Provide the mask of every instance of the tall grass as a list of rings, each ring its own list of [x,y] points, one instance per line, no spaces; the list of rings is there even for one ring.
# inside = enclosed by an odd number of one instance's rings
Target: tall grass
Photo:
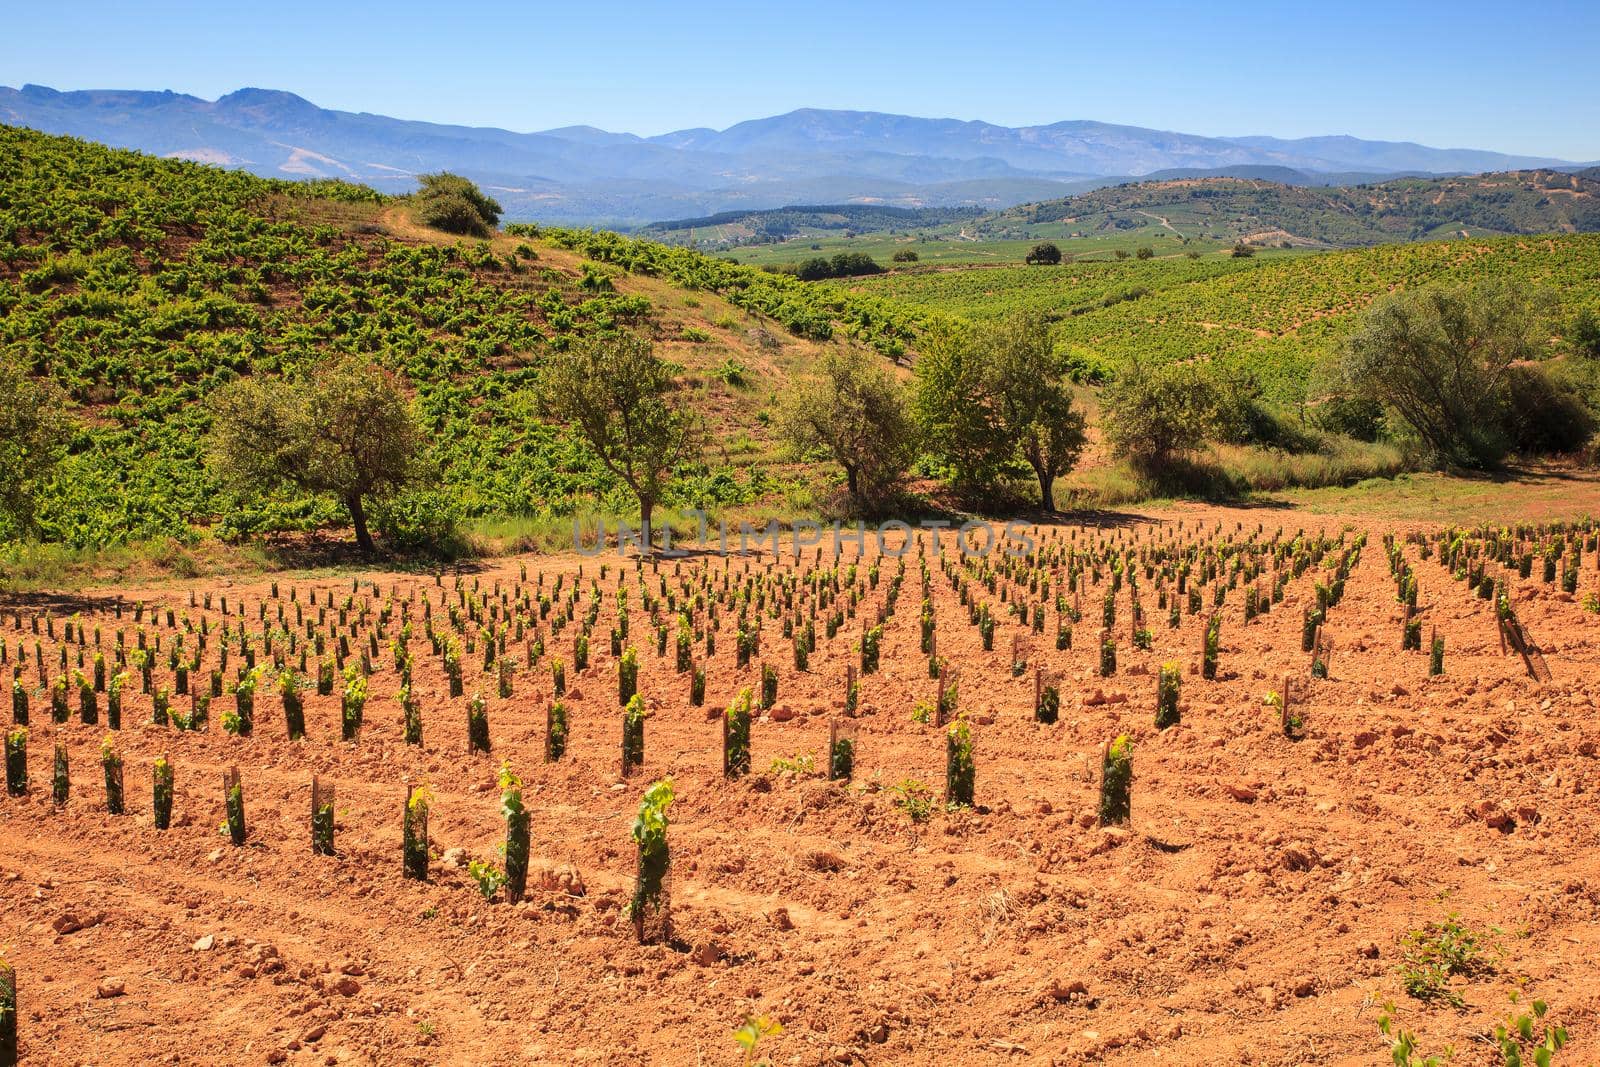
[[[1370,479],[1390,479],[1415,468],[1405,450],[1388,443],[1369,443],[1331,436],[1318,441],[1317,448],[1299,453],[1256,446],[1213,444],[1203,453],[1153,472],[1137,471],[1125,461],[1076,473],[1062,483],[1057,502],[1068,507],[1117,507],[1183,497],[1224,500],[1291,489],[1349,486]]]

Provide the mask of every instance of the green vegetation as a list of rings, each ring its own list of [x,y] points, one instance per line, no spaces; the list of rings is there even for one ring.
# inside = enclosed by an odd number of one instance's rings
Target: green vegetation
[[[486,195],[472,182],[464,177],[446,172],[420,175],[420,187],[412,198],[416,205],[419,219],[427,225],[446,232],[481,237],[487,236],[497,227],[502,210],[500,204]]]
[[[1246,239],[1258,242],[1351,246],[1432,239],[1469,232],[1474,236],[1600,230],[1600,181],[1591,176],[1539,170],[1439,178],[1410,178],[1340,187],[1297,186],[1246,178],[1215,177],[1129,183],[1055,200],[1022,205],[971,222],[973,233],[993,240],[1058,224],[1070,225],[1075,233],[1130,232],[1147,227],[1152,219],[1162,219],[1169,232],[1194,241]]]
[[[637,937],[642,943],[645,938],[645,913],[647,908],[653,908],[659,913],[664,912],[666,905],[665,878],[670,865],[670,852],[667,839],[669,824],[668,810],[674,798],[674,784],[670,778],[653,783],[642,798],[630,835],[637,846],[638,862],[634,891],[626,909],[635,926]]]
[[[781,411],[781,433],[801,455],[823,454],[843,468],[847,493],[857,509],[870,511],[883,505],[896,487],[914,454],[915,432],[894,376],[860,349],[829,350],[818,364],[817,375],[803,379],[790,390]]]
[[[560,267],[497,252],[491,243],[419,243],[391,237],[395,206],[370,190],[334,183],[277,182],[10,128],[0,132],[0,365],[19,368],[43,390],[59,390],[65,404],[23,404],[23,417],[0,411],[0,452],[59,457],[53,468],[41,461],[0,520],[0,539],[12,540],[30,525],[42,540],[81,549],[174,537],[181,546],[205,530],[227,538],[350,522],[338,494],[277,481],[238,489],[204,459],[215,410],[205,399],[242,377],[304,388],[327,366],[350,361],[375,366],[403,393],[418,422],[418,462],[432,484],[394,493],[372,515],[374,528],[393,543],[427,539],[440,524],[491,517],[571,515],[581,500],[616,509],[631,494],[577,435],[540,417],[539,371],[548,356],[578,341],[657,321],[663,313],[645,296],[581,285],[580,271],[559,250]],[[802,283],[728,265],[686,251],[643,245],[630,256],[616,237],[571,233],[571,239],[645,270],[651,255],[672,255],[672,273],[700,280],[758,314],[772,310],[818,334],[861,332],[903,351],[919,314],[891,312],[880,300],[822,293]],[[690,465],[674,488],[673,501],[702,507],[748,503],[766,490],[727,469]],[[77,425],[36,430],[32,413],[65,409]],[[8,403],[27,391],[4,389]]]
[[[1400,972],[1403,987],[1408,995],[1423,1001],[1438,1001],[1458,1007],[1463,1003],[1460,993],[1449,985],[1453,977],[1469,978],[1494,971],[1494,965],[1486,955],[1488,948],[1481,935],[1462,924],[1453,913],[1440,923],[1431,922],[1406,934],[1402,941]]]
[[[1130,737],[1121,735],[1107,745],[1103,754],[1101,783],[1098,815],[1100,826],[1125,825],[1131,818],[1132,745]]]
[[[574,425],[604,466],[627,486],[638,502],[643,544],[651,545],[651,516],[664,495],[667,480],[676,467],[689,461],[698,444],[698,427],[692,415],[669,397],[673,389],[673,368],[657,357],[648,339],[625,333],[614,336],[588,339],[552,355],[542,377],[544,403],[553,420]]]
[[[1120,503],[1153,492],[1233,493],[1354,481],[1401,471],[1425,450],[1456,464],[1582,446],[1600,388],[1599,237],[1589,234],[1396,245],[1317,255],[1173,255],[1181,238],[1144,233],[1118,260],[1075,260],[1069,237],[1035,232],[1016,240],[1057,246],[1059,265],[937,269],[931,251],[891,272],[842,284],[814,282],[618,234],[532,226],[495,231],[489,204],[478,214],[486,239],[450,243],[415,221],[429,197],[472,197],[444,175],[401,202],[345,183],[280,183],[5,127],[0,143],[0,461],[29,473],[0,489],[0,533],[6,569],[46,577],[79,565],[72,553],[128,544],[190,574],[229,542],[271,532],[352,526],[359,547],[449,554],[491,548],[473,529],[517,547],[556,547],[573,526],[636,507],[646,520],[684,508],[769,508],[781,497],[800,515],[828,506],[806,465],[826,455],[841,467],[849,513],[948,504],[899,495],[905,474],[942,481],[985,510],[1008,509],[1037,485],[1039,502]],[[1409,416],[1397,381],[1374,373],[1372,354],[1419,337],[1449,336],[1455,322],[1475,323],[1471,340],[1495,339],[1493,364],[1461,388],[1480,402],[1453,414],[1482,439],[1438,443]],[[1096,408],[1117,465],[1073,473]],[[1477,284],[1502,275],[1519,281],[1520,304]],[[914,396],[879,356],[917,364]],[[1437,366],[1450,348],[1428,341],[1416,366]],[[61,547],[53,554],[17,547],[26,535]],[[786,465],[780,440],[803,462]],[[261,567],[267,551],[235,563]]]
[[[60,399],[52,383],[31,378],[11,359],[0,357],[0,469],[7,473],[0,485],[0,537],[34,533],[37,498],[48,481],[66,441],[68,426],[61,413]]]
[[[1378,302],[1343,346],[1341,369],[1349,389],[1359,397],[1392,410],[1435,459],[1448,464],[1479,468],[1495,466],[1515,444],[1569,452],[1581,446],[1594,427],[1581,401],[1562,393],[1537,366],[1520,365],[1538,357],[1548,318],[1537,305],[1537,295],[1515,282],[1487,281],[1470,288],[1442,286],[1397,294]]]
[[[506,875],[493,860],[470,859],[468,863],[468,875],[475,882],[480,893],[486,902],[491,902],[506,882]]]
[[[1057,344],[1082,350],[1113,369],[1134,360],[1152,366],[1200,359],[1256,382],[1267,402],[1296,413],[1319,393],[1312,373],[1360,324],[1360,315],[1373,300],[1397,287],[1412,289],[1431,284],[1466,284],[1506,276],[1559,292],[1566,317],[1584,308],[1600,308],[1600,282],[1589,267],[1600,254],[1600,234],[1382,246],[1314,255],[1190,260],[1186,258],[1073,263],[1051,271],[1012,266],[895,273],[854,283],[853,290],[906,302],[934,312],[976,321],[1004,318],[1019,311],[1035,311],[1054,318]],[[1558,319],[1554,334],[1569,332]]]
[[[891,788],[892,801],[895,807],[902,811],[914,824],[926,821],[933,811],[933,796],[930,790],[919,780],[907,778],[901,781]]]
[[[775,1037],[783,1032],[783,1025],[763,1015],[749,1017],[741,1026],[734,1031],[734,1041],[744,1051],[743,1067],[753,1067],[757,1062],[758,1047],[761,1041],[769,1037]]]
[[[987,491],[1005,477],[1030,468],[1039,488],[1039,504],[1046,510],[1054,510],[1054,481],[1073,467],[1085,442],[1085,418],[1074,406],[1067,355],[1055,344],[1049,320],[1039,315],[1023,314],[969,330],[936,332],[925,345],[917,369],[915,411],[932,454],[945,465],[954,483],[970,492]]]
[[[212,399],[214,414],[210,437],[212,465],[220,479],[244,496],[287,486],[313,496],[324,493],[343,505],[350,517],[359,547],[368,554],[376,548],[368,529],[366,506],[371,499],[387,497],[404,488],[413,479],[420,434],[407,402],[391,377],[359,356],[350,355],[315,367],[303,382],[267,377],[242,378],[221,389]]]

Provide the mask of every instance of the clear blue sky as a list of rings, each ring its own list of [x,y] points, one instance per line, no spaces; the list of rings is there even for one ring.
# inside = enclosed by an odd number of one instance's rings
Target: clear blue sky
[[[244,85],[291,90],[324,107],[526,131],[580,123],[647,135],[690,126],[718,126],[807,106],[981,119],[1009,126],[1085,118],[1212,135],[1269,134],[1288,137],[1330,133],[1600,160],[1600,2],[1591,0],[1525,4],[1468,2],[1233,3],[1205,0],[1121,4],[836,0],[636,3],[396,2],[363,14],[333,0],[187,4],[94,2],[8,4],[0,41],[0,84],[40,83],[58,88],[167,88],[211,98]]]

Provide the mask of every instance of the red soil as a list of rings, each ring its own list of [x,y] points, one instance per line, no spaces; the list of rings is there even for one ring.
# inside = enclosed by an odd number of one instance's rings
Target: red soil
[[[262,685],[252,738],[224,734],[217,700],[208,733],[150,726],[150,700],[130,684],[121,734],[129,815],[105,813],[97,763],[104,726],[51,725],[47,701],[33,701],[29,796],[0,798],[0,953],[17,966],[23,1063],[740,1063],[731,1031],[752,1014],[784,1024],[760,1049],[774,1063],[1390,1063],[1374,1005],[1391,999],[1428,1053],[1453,1043],[1459,1064],[1497,1063],[1484,1039],[1522,984],[1574,1034],[1558,1064],[1600,1061],[1600,821],[1595,808],[1597,621],[1580,603],[1600,582],[1589,556],[1576,600],[1535,579],[1512,582],[1516,610],[1547,654],[1554,681],[1538,685],[1498,645],[1492,608],[1411,547],[1425,626],[1446,638],[1446,675],[1429,680],[1426,654],[1400,653],[1401,615],[1376,528],[1329,622],[1331,678],[1312,682],[1299,635],[1315,567],[1267,615],[1245,625],[1239,590],[1226,601],[1218,681],[1199,678],[1200,615],[1172,630],[1144,584],[1155,649],[1136,652],[1123,636],[1115,678],[1096,677],[1101,586],[1087,591],[1072,651],[1055,652],[1053,610],[1028,659],[1065,672],[1058,725],[1031,722],[1033,679],[1010,672],[1012,621],[998,600],[995,652],[984,653],[949,584],[932,568],[941,653],[960,668],[961,707],[974,719],[977,807],[911,823],[888,788],[908,777],[941,787],[943,732],[912,721],[912,706],[934,695],[918,640],[919,589],[914,556],[883,644],[883,670],[863,679],[854,784],[764,773],[775,758],[811,753],[821,768],[860,618],[820,646],[802,675],[770,619],[761,653],[782,675],[778,703],[793,718],[754,723],[752,777],[724,783],[716,712],[760,674],[734,668],[733,612],[725,608],[703,709],[689,707],[687,677],[658,655],[629,569],[633,638],[650,707],[644,776],[619,779],[615,667],[604,636],[613,620],[614,558],[588,672],[569,679],[572,732],[566,761],[541,762],[549,670],[519,671],[513,699],[488,698],[493,757],[465,753],[465,700],[452,698],[415,617],[415,690],[424,705],[424,745],[403,744],[392,659],[383,648],[359,745],[340,743],[338,696],[307,695],[308,740],[287,742],[276,690]],[[401,879],[400,814],[406,781],[431,785],[433,846],[491,859],[504,831],[494,777],[506,758],[525,780],[536,869],[549,868],[522,905],[485,904],[465,870],[436,857],[428,884]],[[629,828],[645,785],[669,774],[678,784],[671,831],[671,944],[637,945],[622,913],[635,871]],[[1496,946],[1492,973],[1456,983],[1466,1008],[1430,1007],[1405,996],[1397,972],[1403,935],[1453,912]],[[1095,826],[1100,748],[1122,732],[1134,738],[1133,824],[1125,832]],[[311,855],[306,818],[313,773],[337,786],[337,857]],[[1183,666],[1183,723],[1159,734],[1152,725],[1157,666],[1172,659]],[[241,769],[251,840],[237,849],[221,834],[223,769]],[[165,752],[177,769],[175,825],[163,833],[151,824],[150,763]],[[1289,675],[1310,736],[1287,741],[1262,697]],[[50,804],[50,752],[57,737],[70,747],[74,793],[64,812]],[[187,586],[111,591],[190,614]],[[78,608],[114,642],[107,600],[55,604],[56,623]],[[436,609],[453,582],[379,575],[381,589],[427,590]],[[466,575],[486,589],[518,580],[515,559]],[[528,558],[529,579],[575,573],[575,558]],[[252,623],[266,583],[203,588],[248,601]],[[493,692],[477,655],[463,655],[468,691]],[[1193,516],[1254,527],[1264,513],[1186,510]],[[349,578],[293,582],[303,604],[310,588],[347,595]],[[1158,526],[1135,524],[1077,535],[1147,539]],[[19,636],[9,603],[0,629],[14,658]],[[549,645],[571,667],[571,626]],[[564,890],[560,869],[576,869],[584,894]]]

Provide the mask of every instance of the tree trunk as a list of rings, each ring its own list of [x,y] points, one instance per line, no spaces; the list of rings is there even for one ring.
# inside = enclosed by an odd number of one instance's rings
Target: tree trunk
[[[654,500],[641,497],[640,502],[641,524],[641,555],[648,557],[653,556],[654,552],[651,523],[652,516],[655,504]]]
[[[847,489],[848,493],[852,499],[859,499],[858,492],[858,469],[857,465],[847,464],[844,465],[847,481]]]
[[[358,545],[364,555],[370,556],[375,553],[375,545],[368,528],[363,503],[360,494],[354,494],[346,498],[345,502],[352,520]]]
[[[1054,475],[1045,468],[1037,467],[1036,472],[1041,492],[1041,506],[1044,511],[1051,513],[1056,511],[1053,498],[1053,489]]]

